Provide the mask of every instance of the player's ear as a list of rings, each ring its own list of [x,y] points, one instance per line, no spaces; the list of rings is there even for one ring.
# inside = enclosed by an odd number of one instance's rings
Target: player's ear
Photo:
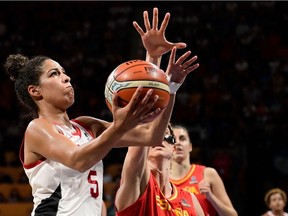
[[[29,94],[34,98],[38,98],[41,97],[41,93],[39,88],[41,88],[39,86],[31,85],[29,85],[28,90]]]
[[[189,152],[192,152],[193,147],[191,141],[189,144]]]

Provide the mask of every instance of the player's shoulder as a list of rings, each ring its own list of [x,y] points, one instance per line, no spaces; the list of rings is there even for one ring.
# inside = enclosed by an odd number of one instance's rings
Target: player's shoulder
[[[216,169],[212,167],[205,167],[204,171],[205,173],[205,174],[214,176],[218,175],[219,177],[219,175]]]
[[[37,129],[44,128],[48,127],[53,125],[52,122],[47,120],[48,119],[42,118],[36,118],[32,120],[28,123],[26,130],[27,131],[29,132],[30,130],[35,131],[37,131]]]
[[[33,134],[34,135],[38,134],[42,134],[42,135],[47,133],[56,133],[57,131],[55,127],[55,124],[49,120],[44,118],[36,118],[32,120],[28,123],[28,124],[26,128],[25,135],[25,136],[29,136],[29,134]]]

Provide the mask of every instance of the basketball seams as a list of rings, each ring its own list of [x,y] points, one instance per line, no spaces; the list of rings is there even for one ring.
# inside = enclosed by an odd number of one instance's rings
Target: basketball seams
[[[120,72],[119,72],[116,76],[114,72],[114,76],[113,74],[115,80],[125,72],[130,69],[135,68],[133,67],[143,66],[147,66],[151,67],[151,64],[148,64],[144,62],[145,63],[141,63],[136,65],[131,65],[130,67],[126,68]],[[115,69],[113,72],[118,70],[122,67],[120,65],[120,67]],[[133,79],[129,80],[125,80],[128,81],[133,81]],[[154,66],[155,70],[159,70],[155,67]]]
[[[105,98],[110,102],[108,103],[112,103],[113,90],[112,92],[111,87],[115,81],[114,75],[117,68],[116,69],[112,71],[107,80],[105,87],[105,93],[104,91]]]
[[[113,80],[115,81],[111,84],[109,90],[110,88],[112,92],[115,91],[119,92],[121,90],[133,88],[137,88],[138,86],[142,86],[143,88],[147,88],[163,90],[167,92],[168,93],[170,93],[169,89],[170,91],[169,85],[166,84],[160,81],[139,80],[136,80],[121,82],[116,81],[118,80]]]

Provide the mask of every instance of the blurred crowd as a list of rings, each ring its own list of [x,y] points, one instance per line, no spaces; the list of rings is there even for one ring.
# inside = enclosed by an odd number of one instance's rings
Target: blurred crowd
[[[8,54],[21,53],[30,57],[36,55],[46,55],[62,63],[72,81],[73,86],[76,90],[76,101],[69,111],[70,117],[81,115],[90,115],[108,120],[113,118],[104,101],[104,85],[109,74],[118,64],[131,59],[142,59],[146,56],[139,36],[131,22],[135,20],[141,24],[143,11],[158,7],[162,18],[166,12],[172,13],[166,34],[169,41],[177,42],[181,41],[186,42],[192,53],[198,55],[200,67],[186,79],[185,84],[179,90],[171,122],[183,123],[189,127],[194,148],[191,158],[217,169],[221,175],[234,205],[240,215],[258,215],[266,209],[262,198],[269,187],[280,187],[288,192],[288,132],[288,45],[287,41],[288,7],[287,2],[262,1],[225,1],[183,2],[173,1],[161,2],[146,1],[137,2],[57,1],[35,2],[0,2],[0,58],[2,66]],[[21,143],[25,126],[13,89],[13,84],[1,68],[0,77],[0,89],[1,93],[0,108],[0,165],[5,166],[19,166],[18,150]],[[122,162],[126,149],[115,149],[104,160],[104,164]],[[162,64],[166,65],[168,55],[163,57]]]

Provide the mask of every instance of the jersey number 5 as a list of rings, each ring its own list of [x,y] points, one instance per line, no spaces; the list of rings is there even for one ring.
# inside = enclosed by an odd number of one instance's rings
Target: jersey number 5
[[[90,193],[93,198],[97,198],[99,195],[99,191],[98,184],[97,180],[92,180],[93,177],[97,176],[97,172],[94,170],[90,170],[88,177],[88,182],[93,185],[90,189]]]

